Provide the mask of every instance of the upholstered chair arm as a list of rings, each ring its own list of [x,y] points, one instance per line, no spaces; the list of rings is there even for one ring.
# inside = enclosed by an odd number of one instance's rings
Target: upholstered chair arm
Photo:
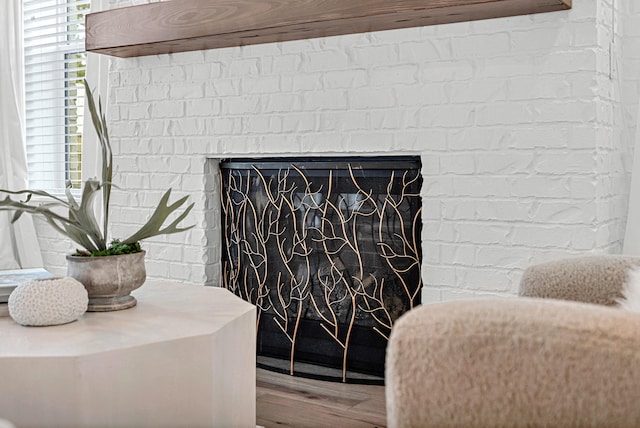
[[[521,279],[519,291],[519,296],[568,300],[612,306],[616,304],[616,299],[621,298],[621,291],[628,278],[628,273],[631,268],[640,267],[640,257],[609,255],[598,255],[564,259],[540,264],[529,267],[524,273]]]
[[[404,427],[575,427],[592,426],[623,427],[640,426],[640,315],[619,309],[581,303],[527,298],[507,300],[460,301],[421,306],[407,313],[394,325],[388,346],[385,375],[388,425],[392,428]]]

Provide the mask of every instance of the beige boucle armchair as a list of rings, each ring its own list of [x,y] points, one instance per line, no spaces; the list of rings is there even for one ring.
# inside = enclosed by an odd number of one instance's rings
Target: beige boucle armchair
[[[511,299],[471,300],[424,305],[405,314],[394,326],[387,349],[386,376],[387,418],[389,427],[614,427],[640,427],[640,315],[614,307],[626,280],[629,268],[640,265],[640,258],[617,256],[594,256],[564,260],[533,266],[525,271],[520,286],[520,298]]]

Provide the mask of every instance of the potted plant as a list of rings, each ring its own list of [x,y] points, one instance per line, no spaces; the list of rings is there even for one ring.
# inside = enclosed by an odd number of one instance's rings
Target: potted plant
[[[99,99],[97,107],[92,93],[85,79],[86,97],[92,121],[100,143],[101,163],[101,180],[90,178],[84,182],[80,199],[76,200],[71,190],[71,183],[67,182],[65,197],[59,197],[41,190],[26,190],[12,191],[0,189],[0,193],[8,194],[0,202],[0,210],[14,211],[12,222],[17,221],[23,213],[41,215],[56,230],[81,246],[75,253],[67,256],[68,275],[77,279],[86,287],[89,295],[89,311],[107,311],[125,309],[136,305],[136,299],[129,293],[143,284],[146,278],[144,263],[145,252],[140,248],[140,241],[153,236],[183,232],[194,226],[180,227],[180,224],[192,209],[193,203],[179,212],[189,197],[184,197],[170,204],[171,187],[164,193],[153,213],[144,225],[135,233],[125,239],[108,241],[110,200],[112,185],[112,154],[106,120]],[[101,207],[97,210],[94,203],[100,193],[102,197]],[[101,211],[102,228],[101,228],[95,211]],[[9,195],[20,195],[22,200],[14,200]],[[167,226],[168,218],[175,213],[175,217]]]

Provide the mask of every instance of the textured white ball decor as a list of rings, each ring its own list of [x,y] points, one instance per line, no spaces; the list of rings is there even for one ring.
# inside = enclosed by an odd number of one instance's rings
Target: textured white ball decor
[[[9,315],[18,323],[27,326],[43,326],[64,324],[74,321],[87,310],[88,296],[86,289],[79,281],[69,277],[62,278],[38,279],[18,286],[11,292],[8,302]]]

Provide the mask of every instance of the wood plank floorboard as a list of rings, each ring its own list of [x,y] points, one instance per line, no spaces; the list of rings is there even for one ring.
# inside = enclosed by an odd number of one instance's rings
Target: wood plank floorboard
[[[257,369],[257,424],[266,428],[321,428],[325,427],[346,428],[370,428],[386,426],[386,416],[384,392],[384,386],[370,385],[347,384],[294,377],[284,374],[276,373],[261,369]]]

